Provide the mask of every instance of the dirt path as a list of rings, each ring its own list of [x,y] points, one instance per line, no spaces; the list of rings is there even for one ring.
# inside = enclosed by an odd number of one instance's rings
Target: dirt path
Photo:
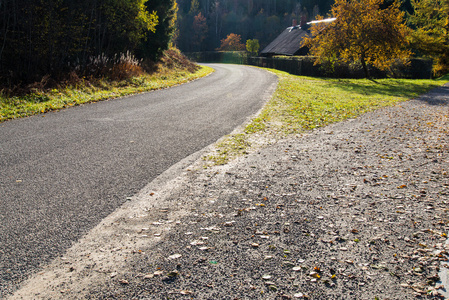
[[[161,178],[151,184],[137,197],[105,220],[65,255],[29,281],[13,298],[169,299],[289,299],[305,297],[313,299],[437,299],[444,290],[438,278],[444,273],[449,247],[446,243],[449,226],[449,85],[418,99],[381,110],[277,143],[224,166],[202,169],[200,160],[184,169],[180,175],[167,181]]]

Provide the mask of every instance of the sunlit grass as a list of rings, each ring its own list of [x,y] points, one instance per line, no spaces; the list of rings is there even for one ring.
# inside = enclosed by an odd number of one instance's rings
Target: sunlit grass
[[[236,136],[230,136],[218,146],[217,153],[207,159],[215,164],[223,164],[238,155],[247,151],[249,146],[250,134],[265,134],[279,138],[284,137],[289,134],[299,133],[350,118],[354,118],[368,112],[379,108],[393,105],[403,101],[415,98],[435,87],[440,86],[449,80],[448,76],[435,80],[387,79],[370,80],[366,79],[331,79],[307,77],[291,75],[285,72],[274,70],[269,70],[278,76],[279,80],[278,86],[272,98],[265,106],[260,115],[246,126],[243,133]],[[239,147],[238,151],[228,145],[246,145],[246,148]]]
[[[393,105],[399,102],[408,100],[416,97],[435,87],[443,84],[445,80],[380,79],[375,81],[366,79],[319,79],[307,77],[296,76],[283,72],[272,70],[279,78],[279,85],[272,100],[267,105],[259,117],[246,127],[246,133],[261,131],[268,123],[279,124],[276,128],[286,132],[300,132],[358,116],[364,113],[383,107]]]
[[[18,118],[43,113],[48,111],[61,109],[86,103],[93,102],[120,97],[128,95],[161,89],[173,86],[203,77],[211,73],[213,69],[203,66],[194,73],[177,69],[162,68],[157,72],[151,75],[148,74],[121,81],[111,81],[104,79],[93,82],[82,81],[77,84],[45,91],[36,91],[33,93],[22,96],[7,97],[6,95],[0,93],[0,122],[10,119]]]

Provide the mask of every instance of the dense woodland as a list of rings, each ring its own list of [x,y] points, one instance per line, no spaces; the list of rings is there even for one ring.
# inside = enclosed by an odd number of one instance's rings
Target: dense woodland
[[[0,0],[0,81],[4,84],[39,80],[45,75],[52,77],[61,76],[77,70],[77,75],[92,75],[104,71],[120,62],[134,64],[141,59],[155,59],[167,48],[175,28],[176,12],[176,0],[77,0]]]
[[[240,35],[243,42],[249,39],[258,39],[262,48],[270,42],[285,28],[292,25],[293,19],[298,22],[312,20],[317,14],[326,15],[334,1],[330,0],[178,0],[179,11],[178,16],[179,27],[177,42],[178,47],[184,52],[207,51],[212,51],[220,46],[220,41],[225,38],[228,34],[233,33]]]
[[[319,15],[327,17],[336,0],[78,0],[0,0],[0,86],[10,86],[42,80],[43,77],[60,79],[69,76],[105,76],[122,66],[149,66],[160,57],[161,53],[173,44],[184,52],[211,51],[220,48],[221,42],[232,34],[240,38],[243,44],[249,39],[258,40],[261,50],[287,27],[295,23],[300,24],[314,19]],[[449,67],[449,44],[448,40],[449,24],[448,0],[400,0],[400,10],[407,12],[403,17],[412,15],[415,7],[416,13],[408,19],[410,28],[417,29],[413,35],[412,44],[416,53],[435,57],[441,66],[440,72],[445,72]],[[379,9],[384,9],[393,4],[394,0],[384,0]]]
[[[327,16],[335,0],[178,0],[179,7],[178,18],[179,25],[177,43],[178,47],[184,52],[212,51],[220,47],[220,41],[232,33],[240,35],[243,42],[249,39],[258,39],[262,49],[286,28],[292,26],[293,22],[299,23],[314,20],[317,15]],[[401,0],[401,10],[412,11],[410,0]],[[387,4],[393,2],[388,0]]]

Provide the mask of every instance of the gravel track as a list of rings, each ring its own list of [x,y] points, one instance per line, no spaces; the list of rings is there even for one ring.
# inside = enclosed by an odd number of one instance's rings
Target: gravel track
[[[177,177],[160,178],[149,185],[130,202],[107,218],[76,245],[24,285],[11,299],[41,298],[134,299],[374,299],[439,299],[444,291],[439,279],[447,262],[448,203],[449,199],[449,86],[445,85],[417,99],[280,141],[225,165],[203,169],[201,159],[188,166],[180,164],[170,171]],[[211,146],[200,154],[215,150]]]

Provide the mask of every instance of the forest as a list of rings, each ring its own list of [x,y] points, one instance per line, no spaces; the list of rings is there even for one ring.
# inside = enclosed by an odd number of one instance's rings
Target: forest
[[[61,79],[74,74],[80,77],[87,76],[120,77],[120,68],[124,66],[131,68],[137,66],[151,70],[152,63],[158,60],[163,52],[172,45],[184,52],[213,51],[218,49],[224,39],[232,34],[240,38],[243,44],[248,40],[258,41],[261,50],[287,27],[313,20],[320,16],[328,16],[336,0],[81,0],[77,1],[63,0],[0,0],[0,86],[10,86],[42,80],[43,76]],[[409,20],[408,26],[413,30],[411,45],[417,54],[426,54],[440,57],[441,72],[446,71],[448,64],[448,0],[400,0],[399,8]],[[384,0],[379,9],[384,9],[392,4],[395,0]]]
[[[334,0],[148,0],[81,0],[77,1],[63,0],[1,0],[0,5],[0,81],[3,85],[40,80],[45,75],[52,77],[62,77],[73,71],[82,76],[94,76],[107,71],[119,63],[136,64],[142,61],[156,61],[163,51],[172,43],[184,52],[214,50],[220,46],[220,41],[231,33],[239,34],[244,42],[248,39],[258,39],[262,47],[268,43],[295,19],[310,20],[318,14],[327,14]]]
[[[243,43],[249,39],[258,39],[262,48],[272,41],[282,30],[292,25],[293,19],[298,23],[314,19],[318,15],[326,15],[330,10],[334,0],[178,0],[179,11],[178,18],[177,46],[183,51],[187,52],[206,51],[212,51],[220,46],[220,41],[231,33],[241,35]]]
[[[76,1],[66,0],[2,0],[0,4],[0,82],[4,85],[41,80],[42,76],[57,77],[66,75],[76,71],[78,76],[89,76],[107,72],[120,63],[134,65],[145,59],[154,60],[167,48],[174,32],[177,6],[175,0],[80,0]]]

